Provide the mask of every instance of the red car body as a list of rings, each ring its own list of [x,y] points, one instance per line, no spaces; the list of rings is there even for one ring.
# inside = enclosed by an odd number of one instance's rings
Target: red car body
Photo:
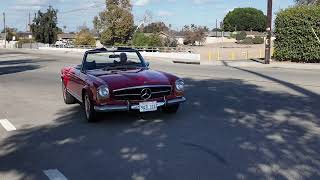
[[[139,102],[152,101],[156,101],[158,107],[164,107],[178,105],[186,100],[183,91],[178,91],[175,86],[176,81],[180,79],[177,76],[167,73],[149,69],[147,64],[145,67],[120,71],[106,71],[99,69],[88,72],[82,70],[83,64],[73,67],[64,67],[61,71],[61,77],[64,97],[66,102],[66,97],[68,95],[81,103],[85,101],[85,94],[87,94],[90,100],[90,104],[95,112],[125,111],[134,110],[134,109],[139,110]],[[99,98],[98,88],[102,86],[107,86],[110,94],[107,98]],[[142,98],[141,95],[142,91],[149,91],[150,90],[151,94],[149,98]],[[108,51],[104,49],[87,51],[84,56],[84,61],[88,53],[98,51]],[[140,57],[140,52],[136,51]]]

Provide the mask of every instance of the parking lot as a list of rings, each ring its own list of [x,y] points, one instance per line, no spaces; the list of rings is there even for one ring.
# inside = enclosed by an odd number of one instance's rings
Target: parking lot
[[[21,50],[0,50],[0,121],[0,180],[31,179],[52,179],[57,178],[74,180],[101,179],[166,180],[256,179],[320,179],[320,71],[273,68],[254,68],[218,66],[206,66],[175,64],[158,60],[150,60],[151,68],[175,74],[185,79],[187,101],[176,114],[170,115],[159,112],[143,114],[137,113],[109,113],[100,115],[98,123],[87,123],[81,105],[67,105],[63,104],[59,74],[62,67],[81,63],[81,55],[61,54]]]

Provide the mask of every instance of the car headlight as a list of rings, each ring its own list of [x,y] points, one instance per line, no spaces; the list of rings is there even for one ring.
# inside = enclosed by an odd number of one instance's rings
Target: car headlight
[[[184,81],[182,79],[178,79],[177,81],[176,79],[175,86],[175,87],[177,91],[184,91]]]
[[[104,86],[100,86],[98,89],[98,95],[103,98],[108,98],[110,93],[109,90],[109,88],[108,87],[103,85]]]

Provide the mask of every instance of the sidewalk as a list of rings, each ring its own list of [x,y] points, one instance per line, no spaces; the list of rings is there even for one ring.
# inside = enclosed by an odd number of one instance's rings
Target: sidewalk
[[[285,62],[281,62],[273,61],[269,64],[262,64],[262,63],[251,60],[230,60],[226,61],[222,60],[220,61],[210,61],[212,62],[206,61],[201,61],[201,65],[205,65],[222,66],[244,67],[264,68],[276,68],[295,69],[315,70],[320,70],[320,63],[303,63]]]

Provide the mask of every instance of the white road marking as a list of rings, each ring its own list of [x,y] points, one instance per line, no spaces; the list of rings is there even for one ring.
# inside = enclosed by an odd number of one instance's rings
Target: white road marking
[[[12,124],[6,119],[0,119],[0,123],[4,128],[5,129],[8,131],[12,131],[16,130],[16,129],[13,124]]]
[[[50,170],[45,170],[43,171],[46,176],[51,180],[68,180],[59,170],[55,169],[48,169]]]

